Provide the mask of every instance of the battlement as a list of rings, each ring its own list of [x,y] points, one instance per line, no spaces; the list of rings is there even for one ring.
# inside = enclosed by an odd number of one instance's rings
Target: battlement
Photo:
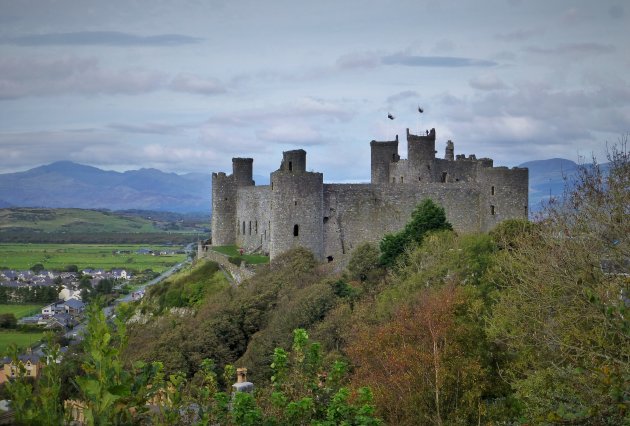
[[[297,150],[292,150],[283,152],[283,158],[280,165],[279,171],[297,173],[306,171],[306,152],[302,148]]]
[[[233,158],[233,172],[230,176],[222,172],[212,173],[212,245],[238,245],[248,251],[269,253],[272,258],[289,249],[300,246],[309,249],[320,260],[331,260],[349,253],[362,242],[377,242],[387,233],[395,232],[404,226],[416,205],[428,197],[445,208],[447,218],[458,232],[481,232],[490,230],[502,220],[513,218],[527,218],[528,170],[520,168],[493,167],[493,159],[460,154],[455,155],[455,146],[451,140],[447,141],[444,158],[436,158],[435,148],[436,132],[433,128],[424,135],[415,135],[406,130],[408,157],[402,160],[398,151],[399,139],[384,141],[370,140],[371,160],[371,182],[367,184],[323,184],[323,173],[306,171],[306,151],[302,149],[283,151],[279,169],[271,173],[269,186],[255,186],[253,179],[253,158]]]
[[[427,130],[425,135],[415,135],[411,133],[409,127],[408,129],[407,127],[406,132],[407,141],[424,141],[429,142],[433,141],[434,142],[436,138],[436,133],[435,128],[430,129],[432,130]]]

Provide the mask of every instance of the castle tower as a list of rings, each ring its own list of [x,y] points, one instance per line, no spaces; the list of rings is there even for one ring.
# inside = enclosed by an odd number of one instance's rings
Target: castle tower
[[[306,152],[302,150],[284,152],[280,169],[271,174],[271,205],[270,254],[272,258],[292,248],[301,246],[311,251],[319,261],[323,259],[323,173],[305,172],[306,166]]]
[[[449,161],[454,161],[454,143],[450,140],[448,140],[446,145],[445,152],[445,156],[444,158]]]
[[[295,150],[283,152],[283,159],[280,166],[280,170],[288,172],[295,172],[297,173],[306,171],[306,151],[299,149],[300,150]]]
[[[407,127],[407,137],[409,170],[413,180],[425,181],[434,181],[433,176],[435,171],[431,169],[434,162],[436,153],[435,144],[436,133],[434,127],[426,136],[412,135]]]
[[[236,218],[236,192],[238,187],[249,186],[255,185],[252,179],[253,162],[253,158],[232,158],[233,170],[233,174],[228,176],[224,173],[212,173],[212,218],[211,222],[212,234],[212,246],[233,245],[236,240],[236,227],[238,226]]]
[[[253,176],[253,158],[232,158],[233,174],[235,182],[237,187],[248,186],[254,185]]]
[[[377,141],[373,140],[370,142],[371,152],[371,184],[381,184],[388,183],[390,179],[389,172],[390,163],[394,162],[398,162],[400,158],[398,152],[398,135],[396,135],[396,139],[393,141]]]

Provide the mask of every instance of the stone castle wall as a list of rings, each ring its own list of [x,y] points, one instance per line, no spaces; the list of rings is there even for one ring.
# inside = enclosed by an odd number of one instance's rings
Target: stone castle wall
[[[491,159],[460,155],[454,156],[454,144],[448,140],[444,159],[435,158],[435,129],[423,136],[408,135],[408,159],[400,159],[398,152],[398,136],[395,141],[371,142],[371,184],[323,184],[323,174],[306,171],[306,152],[302,150],[284,152],[280,168],[271,174],[271,184],[267,186],[253,186],[251,159],[234,159],[232,175],[227,176],[223,173],[213,174],[213,190],[212,245],[236,244],[248,251],[268,252],[272,258],[294,247],[301,246],[311,250],[319,260],[347,255],[363,241],[377,242],[387,233],[398,231],[408,222],[415,207],[426,198],[430,198],[445,209],[448,220],[458,232],[481,232],[490,230],[501,221],[512,218],[527,218],[528,169],[494,167]]]

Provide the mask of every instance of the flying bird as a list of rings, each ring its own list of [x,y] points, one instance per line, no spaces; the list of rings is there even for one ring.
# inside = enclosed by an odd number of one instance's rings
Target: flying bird
[[[419,113],[423,113],[424,111],[419,105],[418,107],[418,111]]]
[[[389,112],[387,116],[390,120],[394,120],[395,117],[390,113]]]

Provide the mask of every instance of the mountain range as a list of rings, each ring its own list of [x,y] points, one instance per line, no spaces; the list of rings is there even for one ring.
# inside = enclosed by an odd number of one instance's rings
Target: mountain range
[[[179,175],[174,173],[166,173],[156,169],[144,169],[122,172],[110,171],[66,161],[60,161],[28,170],[23,172],[0,174],[0,208],[11,207],[45,207],[54,208],[69,207],[89,209],[105,209],[116,210],[137,209],[176,212],[180,213],[201,212],[209,212],[211,208],[211,174],[191,173]],[[569,160],[558,158],[530,161],[518,166],[529,168],[530,189],[529,196],[530,211],[539,211],[542,202],[552,196],[562,196],[566,178],[574,177],[579,165]],[[263,184],[268,181],[268,177],[255,176],[256,181]]]
[[[182,174],[166,173],[156,169],[144,169],[122,172],[108,171],[67,161],[61,161],[31,169],[23,172],[0,174],[0,207],[47,207],[54,208],[69,207],[89,209],[105,208],[113,210],[136,209],[181,212],[206,212],[210,211],[211,187],[211,176],[199,173]]]

